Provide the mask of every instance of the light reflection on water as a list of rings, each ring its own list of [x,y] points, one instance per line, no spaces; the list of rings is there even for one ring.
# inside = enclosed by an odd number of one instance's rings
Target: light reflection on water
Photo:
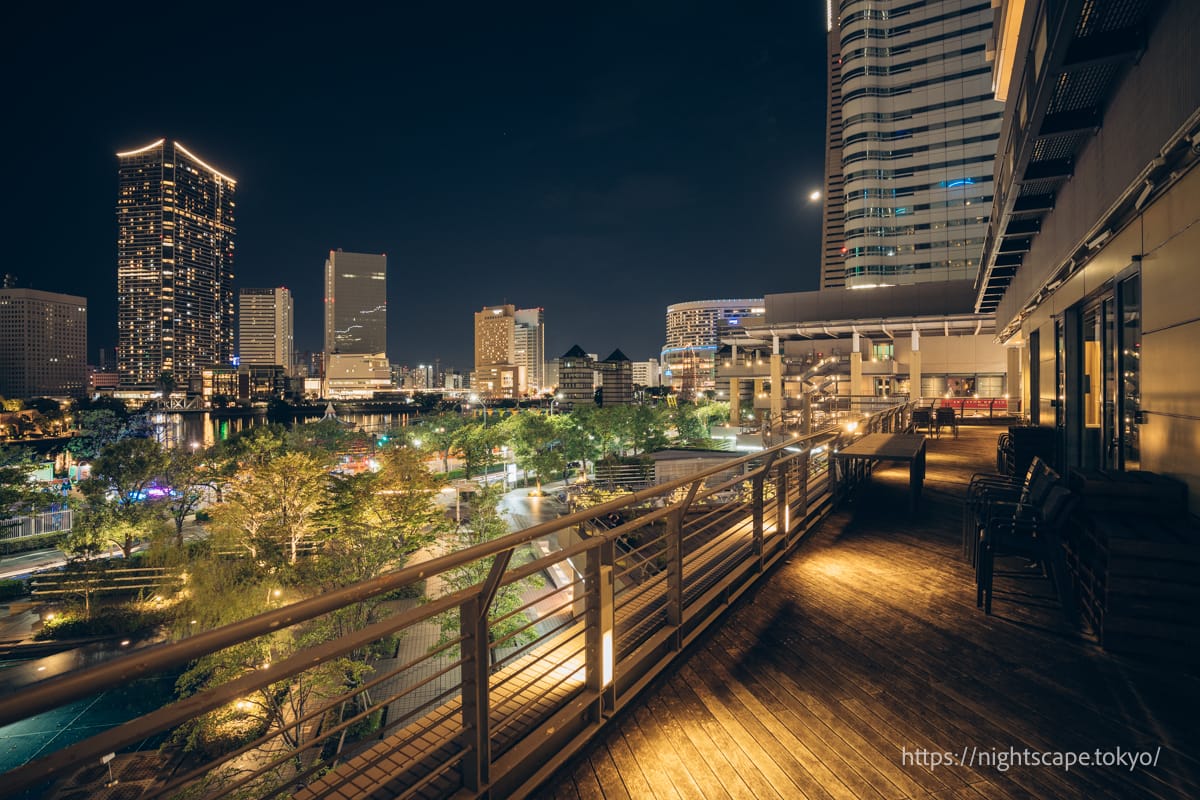
[[[265,413],[234,416],[215,415],[206,411],[199,413],[159,413],[151,415],[151,420],[159,432],[159,440],[169,446],[190,446],[193,442],[206,449],[244,430],[269,423]],[[379,433],[402,424],[405,414],[390,412],[384,413],[338,412],[336,418],[361,430],[373,433]],[[293,424],[302,424],[320,421],[321,415],[305,417],[295,417],[290,420]],[[410,414],[408,418],[411,423],[414,416]]]

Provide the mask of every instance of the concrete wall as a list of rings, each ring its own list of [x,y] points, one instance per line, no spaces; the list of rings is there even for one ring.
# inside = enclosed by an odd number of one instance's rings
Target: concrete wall
[[[993,334],[950,336],[921,336],[919,345],[921,353],[921,370],[924,375],[942,375],[1005,374],[1007,366],[1005,346],[995,343]],[[901,364],[906,375],[911,356],[911,336],[898,336],[895,340],[895,360]]]

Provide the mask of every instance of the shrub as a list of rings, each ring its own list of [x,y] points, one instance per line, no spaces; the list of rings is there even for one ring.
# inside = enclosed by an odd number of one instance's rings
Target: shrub
[[[17,579],[0,579],[0,601],[10,600],[27,595],[30,591],[26,581]]]
[[[69,612],[43,623],[43,628],[33,638],[40,640],[57,640],[104,636],[127,636],[145,633],[165,623],[169,617],[164,609],[143,609],[133,605],[102,607],[94,612],[90,619],[77,612]]]

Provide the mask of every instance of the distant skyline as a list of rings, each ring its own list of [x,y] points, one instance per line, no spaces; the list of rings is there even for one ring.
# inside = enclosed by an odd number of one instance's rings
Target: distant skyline
[[[577,342],[590,351],[622,350],[636,360],[658,355],[668,303],[816,288],[821,210],[806,197],[822,181],[825,72],[824,2],[765,3],[752,8],[658,2],[643,8],[482,5],[323,14],[207,5],[201,14],[178,7],[28,9],[2,60],[10,77],[4,161],[16,191],[10,194],[10,271],[24,287],[84,295],[89,303],[88,361],[116,345],[116,153],[167,136],[238,180],[235,288],[287,286],[295,296],[297,348],[320,350],[324,259],[334,249],[388,254],[389,358],[400,364],[440,362],[468,372],[472,363],[473,312],[503,302],[546,308],[546,357],[556,357]]]

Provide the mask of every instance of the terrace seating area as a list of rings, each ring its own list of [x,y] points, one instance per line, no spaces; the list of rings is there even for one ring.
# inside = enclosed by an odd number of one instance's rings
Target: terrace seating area
[[[1098,569],[1100,533],[1084,539],[1086,494],[1071,475],[1066,481],[1039,459],[1014,478],[970,479],[993,468],[998,429],[963,425],[958,435],[929,441],[924,499],[917,515],[907,515],[908,469],[878,465],[871,481],[806,539],[753,594],[741,601],[721,624],[700,638],[674,670],[651,685],[638,703],[619,714],[589,747],[541,787],[540,798],[749,797],[809,798],[1122,797],[1180,798],[1200,796],[1200,728],[1194,723],[1200,673],[1182,650],[1130,656],[1106,651],[1084,617],[1073,619],[1041,567],[1045,552],[1021,550],[1013,529],[1014,505],[1022,502],[1055,520],[1069,563],[1061,567],[1071,597],[1081,593],[1081,562]],[[990,560],[991,614],[976,607],[977,574],[972,561]],[[1116,759],[1120,747],[1123,765],[1061,767],[1065,756]],[[1020,763],[1031,754],[1060,759],[1058,767]],[[1153,548],[1109,545],[1104,558]],[[1010,503],[1006,516],[990,501]],[[1180,555],[1179,543],[1161,551]],[[964,524],[964,507],[976,517]]]

